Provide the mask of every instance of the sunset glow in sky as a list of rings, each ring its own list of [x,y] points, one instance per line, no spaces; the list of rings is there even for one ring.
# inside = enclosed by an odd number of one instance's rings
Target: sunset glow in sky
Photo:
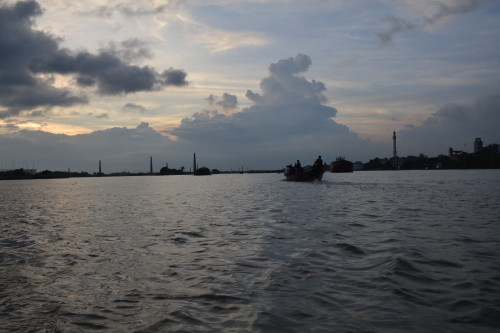
[[[76,2],[58,0],[0,1],[0,169],[25,161],[33,161],[37,169],[95,171],[98,159],[102,160],[106,171],[145,171],[149,169],[149,156],[153,156],[158,169],[167,162],[172,167],[189,166],[193,152],[210,168],[279,168],[298,159],[307,165],[320,153],[328,163],[341,155],[353,161],[392,156],[392,130],[398,132],[398,152],[401,156],[446,154],[449,146],[470,152],[475,137],[481,137],[485,145],[500,142],[500,1],[492,0],[255,0],[169,0],[129,1],[95,0]]]

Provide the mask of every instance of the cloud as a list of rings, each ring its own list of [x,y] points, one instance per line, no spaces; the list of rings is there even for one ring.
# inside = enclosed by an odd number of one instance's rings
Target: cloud
[[[361,139],[346,127],[333,121],[337,110],[325,104],[326,98],[323,93],[327,89],[322,82],[307,79],[299,75],[308,70],[312,63],[310,57],[300,54],[293,58],[283,59],[269,66],[269,75],[260,82],[261,94],[248,90],[246,96],[255,104],[231,115],[222,114],[217,110],[203,110],[196,113],[191,117],[183,119],[180,126],[169,132],[178,138],[180,142],[194,146],[203,144],[203,152],[218,155],[215,150],[225,151],[228,155],[241,160],[257,159],[278,166],[285,161],[297,159],[299,155],[313,157],[318,154],[325,155],[329,152],[335,156],[342,155],[354,158],[361,155],[362,151],[371,149],[369,141]],[[215,104],[216,99],[211,95],[207,100],[211,105]],[[244,156],[247,151],[248,157]]]
[[[411,13],[406,13],[410,16],[414,16],[416,12],[420,19],[414,19],[411,21],[395,16],[390,16],[384,19],[389,25],[388,31],[377,33],[381,47],[392,44],[396,35],[411,31],[415,29],[419,26],[423,26],[432,25],[467,13],[478,9],[484,5],[492,2],[494,0],[438,0],[416,1],[408,0],[406,2]]]
[[[109,115],[106,113],[102,113],[98,115],[95,117],[98,119],[109,119]]]
[[[187,75],[184,71],[171,68],[168,68],[170,69],[164,71],[160,76],[160,78],[159,83],[164,86],[183,86],[188,84],[189,83],[185,80]]]
[[[0,86],[0,119],[38,108],[49,109],[56,106],[67,107],[88,102],[88,98],[82,94],[77,95],[72,91],[72,87],[55,87],[54,82],[54,74],[75,75],[77,87],[95,87],[100,95],[116,95],[146,91],[153,91],[169,86],[183,86],[187,84],[186,78],[187,74],[182,70],[170,68],[160,73],[150,67],[133,65],[128,62],[152,56],[143,43],[136,39],[128,40],[119,44],[110,44],[108,48],[102,49],[96,54],[85,51],[76,52],[60,48],[61,40],[47,33],[33,29],[34,19],[43,13],[38,1],[30,0],[0,7]]]
[[[432,24],[442,20],[443,19],[467,13],[477,9],[484,4],[492,2],[491,0],[459,0],[451,2],[443,1],[439,1],[435,4],[436,12],[432,16],[427,18],[426,21]]]
[[[217,97],[211,94],[209,97],[205,99],[208,103],[209,107],[213,110],[219,110],[227,114],[230,114],[234,112],[238,107],[238,100],[236,95],[232,95],[227,93],[224,93],[221,100]]]
[[[15,115],[24,110],[32,110],[39,107],[48,108],[56,106],[70,106],[87,102],[86,97],[73,95],[68,89],[54,87],[51,78],[43,78],[36,76],[29,70],[29,66],[34,56],[50,53],[57,50],[59,41],[55,38],[42,32],[32,30],[33,19],[43,13],[37,1],[25,1],[9,6],[4,5],[0,7],[0,86],[0,104],[4,109],[0,109],[0,119]]]
[[[197,153],[200,164],[221,169],[240,168],[242,164],[247,168],[262,169],[279,168],[298,159],[305,165],[313,162],[317,155],[322,155],[325,161],[331,161],[340,155],[355,160],[371,158],[378,150],[367,140],[363,140],[345,126],[337,123],[332,119],[337,113],[336,109],[327,105],[324,94],[326,87],[322,82],[306,79],[303,75],[313,63],[308,56],[300,54],[293,58],[283,59],[269,66],[269,75],[261,80],[261,93],[247,92],[253,102],[251,106],[237,112],[238,101],[236,96],[226,93],[220,97],[211,95],[206,99],[208,104],[206,109],[196,112],[190,117],[183,119],[180,125],[165,133],[176,138],[175,142],[144,123],[132,129],[116,128],[75,136],[57,135],[44,132],[24,131],[0,135],[0,156],[10,156],[11,160],[34,160],[39,168],[83,170],[94,171],[98,160],[102,159],[106,172],[127,170],[147,171],[149,156],[163,163],[168,162],[172,167],[191,166],[193,153]],[[122,110],[141,111],[141,105],[127,103]]]
[[[83,87],[96,86],[99,94],[106,95],[113,95],[133,93],[143,91],[153,91],[165,86],[182,86],[187,85],[186,76],[187,74],[181,70],[169,69],[160,74],[153,69],[147,66],[140,67],[135,65],[130,65],[120,59],[119,54],[113,50],[103,49],[98,54],[94,54],[84,51],[76,53],[70,51],[66,49],[62,49],[52,53],[44,57],[38,57],[34,59],[30,67],[31,72],[39,73],[76,74],[78,84]]]
[[[165,12],[174,10],[180,6],[180,5],[186,1],[182,0],[170,0],[168,1],[163,1],[159,4],[154,6],[142,6],[136,2],[121,3],[113,6],[102,6],[95,10],[89,11],[85,14],[95,15],[99,17],[112,17],[116,12],[128,17],[143,16],[157,15]]]
[[[133,103],[127,103],[122,107],[122,111],[127,112],[135,112],[144,113],[146,112],[146,108],[140,105]]]
[[[221,101],[218,101],[216,104],[220,106],[226,111],[232,111],[238,107],[238,105],[237,96],[228,94],[229,93],[224,93]]]
[[[152,54],[150,50],[147,46],[147,43],[140,40],[136,38],[131,38],[120,43],[110,42],[106,50],[115,55],[119,58],[126,62],[130,62],[143,59],[148,59],[152,58]]]
[[[51,134],[46,132],[21,130],[13,133],[0,135],[0,156],[9,156],[10,160],[34,160],[39,168],[83,170],[94,171],[99,159],[103,160],[106,172],[127,170],[132,171],[148,171],[149,156],[153,156],[154,162],[163,165],[166,161],[173,167],[190,166],[193,152],[197,154],[200,163],[211,168],[227,169],[240,167],[260,169],[279,168],[298,159],[305,165],[311,163],[320,154],[327,163],[339,156],[344,156],[351,160],[367,161],[372,158],[391,156],[392,145],[381,146],[361,138],[347,127],[334,120],[339,111],[329,105],[324,95],[326,87],[322,82],[306,78],[305,74],[313,64],[308,55],[298,55],[292,58],[282,59],[270,65],[268,75],[261,80],[259,93],[248,89],[247,96],[253,104],[240,110],[236,96],[227,93],[219,97],[211,95],[206,99],[207,107],[182,120],[178,126],[165,132],[168,136],[175,137],[175,142],[143,122],[135,128],[112,128],[87,134],[71,136]],[[500,142],[500,135],[497,128],[500,121],[500,94],[481,97],[471,104],[448,104],[438,109],[420,125],[409,124],[397,132],[398,142],[398,151],[401,156],[424,154],[432,156],[445,153],[450,146],[462,150],[465,143],[470,147],[475,137],[481,137],[486,144]],[[144,108],[139,104],[127,103],[121,110],[140,113]],[[23,126],[11,123],[0,130],[5,132]]]
[[[129,129],[121,127],[117,127],[85,134],[74,135],[56,134],[40,131],[23,130],[13,133],[0,135],[0,154],[10,156],[12,161],[34,161],[36,169],[65,170],[69,169],[77,171],[97,171],[98,160],[102,160],[103,169],[106,173],[118,171],[149,171],[149,157],[154,156],[155,163],[159,169],[160,162],[163,166],[172,150],[171,140],[152,129],[148,123],[141,123],[137,127]],[[193,154],[185,154],[186,161],[181,154],[170,158],[172,166],[181,159],[186,162]]]
[[[11,123],[7,123],[9,122],[2,124],[0,124],[0,132],[4,132],[3,131],[7,132],[11,132],[16,131],[20,129],[18,125]]]
[[[415,126],[412,128],[408,126],[409,130],[403,130],[398,135],[398,141],[401,137],[402,149],[410,154],[416,154],[424,152],[431,155],[446,154],[447,150],[450,146],[459,149],[468,144],[468,147],[472,147],[473,140],[477,137],[481,137],[486,144],[496,143],[500,143],[500,134],[498,130],[498,125],[500,122],[500,94],[479,97],[474,103],[466,104],[447,104],[440,108],[429,117],[419,126]]]
[[[271,43],[270,39],[264,32],[248,31],[228,31],[200,25],[194,27],[194,30],[198,32],[194,34],[193,39],[197,42],[201,42],[211,48],[213,52],[222,52],[241,47],[254,47],[267,45]]]
[[[409,31],[414,29],[415,25],[412,23],[396,17],[389,17],[385,19],[389,24],[390,26],[388,30],[382,33],[377,34],[379,38],[380,45],[384,46],[392,43],[395,35],[401,33]]]

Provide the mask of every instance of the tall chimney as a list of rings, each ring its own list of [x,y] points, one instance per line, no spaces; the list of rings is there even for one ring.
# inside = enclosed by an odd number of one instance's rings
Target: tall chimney
[[[150,173],[152,176],[153,172],[153,168],[152,155],[150,158]]]
[[[196,164],[196,154],[194,153],[193,168],[193,174],[195,174],[197,169]]]
[[[396,134],[394,129],[393,136],[393,157],[396,158],[397,156],[396,141]]]

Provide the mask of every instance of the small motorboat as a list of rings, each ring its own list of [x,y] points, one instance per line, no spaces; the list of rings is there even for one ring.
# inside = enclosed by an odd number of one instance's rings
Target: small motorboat
[[[314,168],[310,166],[306,166],[300,171],[295,170],[285,171],[285,175],[286,181],[309,182],[317,180],[321,182],[324,171],[321,169]]]

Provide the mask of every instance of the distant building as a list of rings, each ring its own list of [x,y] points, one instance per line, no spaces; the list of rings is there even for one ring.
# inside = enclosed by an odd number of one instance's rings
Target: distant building
[[[480,137],[476,137],[478,138],[475,138],[474,145],[474,153],[480,152],[481,151],[483,147],[483,143],[481,138]]]
[[[448,156],[451,158],[455,158],[461,154],[464,152],[459,150],[454,150],[452,149],[454,148],[450,147],[448,152]]]

